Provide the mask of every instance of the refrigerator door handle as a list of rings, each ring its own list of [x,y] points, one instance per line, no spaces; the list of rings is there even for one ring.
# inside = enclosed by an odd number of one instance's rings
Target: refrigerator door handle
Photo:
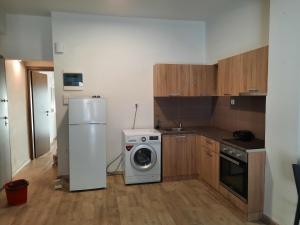
[[[106,125],[106,123],[100,122],[89,122],[86,124],[93,124]]]
[[[97,124],[100,125],[106,125],[106,123],[98,122],[88,122],[84,123],[73,123],[68,125],[73,126],[86,125],[84,124],[89,125]]]

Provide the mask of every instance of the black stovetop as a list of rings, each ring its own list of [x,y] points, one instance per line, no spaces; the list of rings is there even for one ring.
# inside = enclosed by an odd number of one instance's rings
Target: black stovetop
[[[244,150],[262,149],[265,148],[265,141],[260,139],[254,139],[250,141],[244,141],[236,139],[223,139],[223,143],[226,144],[232,145],[234,147],[240,148]]]

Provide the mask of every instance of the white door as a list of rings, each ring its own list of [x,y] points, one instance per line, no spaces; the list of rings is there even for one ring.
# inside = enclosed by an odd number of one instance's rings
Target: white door
[[[38,157],[50,151],[50,121],[49,117],[50,111],[50,103],[48,93],[48,84],[47,75],[33,71],[31,75],[32,83],[32,89],[33,109],[34,127],[34,131],[35,157]]]
[[[12,180],[11,156],[9,140],[9,134],[8,113],[8,101],[7,96],[5,68],[5,63],[4,59],[0,56],[0,190],[3,186],[5,182]]]
[[[69,149],[70,171],[70,191],[85,190],[91,189],[106,188],[106,146],[105,142],[106,136],[106,126],[101,124],[83,124],[79,125],[69,125]]]

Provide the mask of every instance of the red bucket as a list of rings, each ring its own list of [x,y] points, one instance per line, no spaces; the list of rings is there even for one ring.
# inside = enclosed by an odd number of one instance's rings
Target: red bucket
[[[23,204],[27,202],[27,188],[29,184],[27,180],[21,179],[22,180],[17,180],[10,182],[6,183],[4,186],[6,193],[8,205],[18,205]]]

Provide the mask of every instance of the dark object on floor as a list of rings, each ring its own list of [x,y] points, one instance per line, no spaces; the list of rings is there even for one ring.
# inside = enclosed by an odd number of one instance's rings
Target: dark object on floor
[[[8,205],[18,205],[23,204],[27,202],[27,188],[29,184],[28,181],[27,181],[23,179],[19,179],[21,180],[17,180],[6,183],[4,186],[6,193]]]
[[[299,196],[300,192],[300,165],[296,164],[293,164],[293,168],[295,180],[298,196],[298,202],[296,212],[295,218],[294,225],[298,225],[300,220],[300,200]]]
[[[58,165],[58,158],[56,154],[54,154],[53,157],[53,165],[52,163],[53,167],[59,166]]]

